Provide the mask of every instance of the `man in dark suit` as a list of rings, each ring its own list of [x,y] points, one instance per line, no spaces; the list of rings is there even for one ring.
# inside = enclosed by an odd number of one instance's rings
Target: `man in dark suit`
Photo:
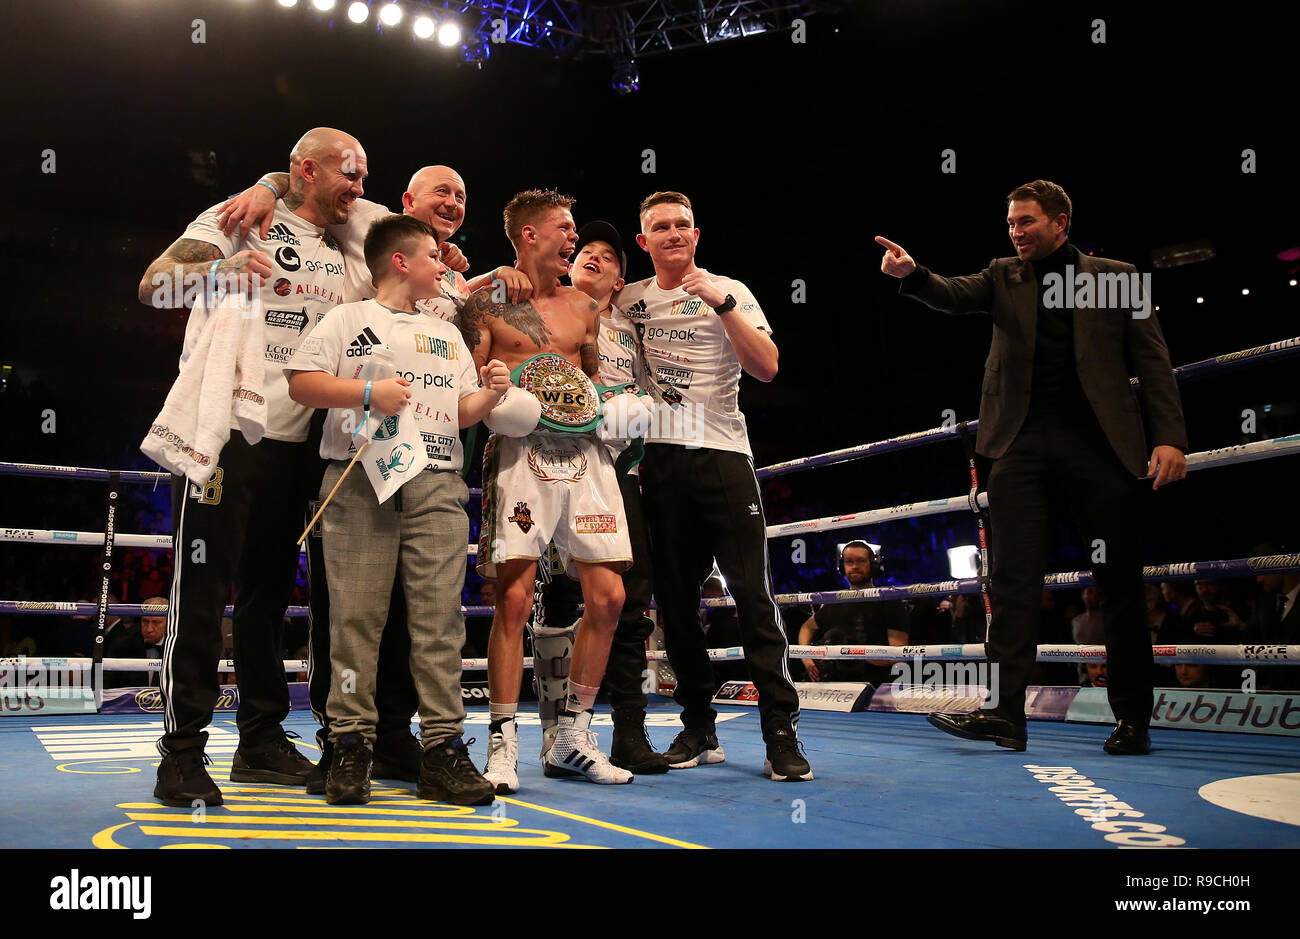
[[[166,614],[142,616],[139,622],[120,620],[106,629],[104,658],[160,659],[166,626]],[[159,686],[158,672],[104,672],[104,688]],[[158,596],[145,599],[143,604],[165,606],[168,602],[165,597]]]
[[[1255,609],[1246,626],[1245,641],[1249,643],[1260,643],[1293,645],[1300,644],[1300,572],[1277,572],[1264,570],[1255,577],[1260,589],[1256,598]],[[1300,691],[1300,666],[1271,666],[1258,669],[1260,690],[1289,691]],[[1260,544],[1251,549],[1250,557],[1271,557],[1289,561],[1293,560],[1294,554],[1288,547],[1272,544]]]
[[[1000,698],[997,707],[967,715],[931,714],[930,722],[953,735],[1022,750],[1026,747],[1024,697],[1027,675],[1034,662],[1044,568],[1051,545],[1052,496],[1063,493],[1085,542],[1100,593],[1109,667],[1109,701],[1119,724],[1104,746],[1108,753],[1149,753],[1153,658],[1147,631],[1141,565],[1136,476],[1156,474],[1153,489],[1185,476],[1187,441],[1181,406],[1165,342],[1134,266],[1084,255],[1067,241],[1073,206],[1061,187],[1039,179],[1009,193],[1007,225],[1017,257],[994,260],[978,275],[948,279],[922,268],[898,245],[878,237],[887,250],[881,270],[902,280],[901,293],[949,314],[990,312],[994,325],[992,346],[985,367],[976,452],[993,461],[988,480],[992,542],[991,579],[992,623],[987,643],[988,659],[997,664]],[[1140,378],[1144,410],[1131,388],[1130,375]],[[1147,458],[1147,433],[1154,447]]]

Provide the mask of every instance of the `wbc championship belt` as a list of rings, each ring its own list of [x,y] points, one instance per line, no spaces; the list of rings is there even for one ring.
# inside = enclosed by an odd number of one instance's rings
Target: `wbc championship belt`
[[[585,373],[562,356],[554,353],[542,353],[528,359],[513,369],[510,376],[512,383],[535,396],[541,405],[541,415],[537,429],[576,433],[584,433],[597,429],[601,419],[601,403],[595,385]]]

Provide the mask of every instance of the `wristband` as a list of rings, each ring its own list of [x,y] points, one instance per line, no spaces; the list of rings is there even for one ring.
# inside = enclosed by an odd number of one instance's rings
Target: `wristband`
[[[365,384],[362,404],[363,408],[367,409],[369,408],[373,387],[373,380],[367,380]]]
[[[257,184],[264,186],[270,190],[278,201],[281,197],[278,188],[265,180],[259,180]]]
[[[215,281],[218,268],[223,259],[218,259],[213,261],[209,271],[209,279],[213,284],[215,289]]]

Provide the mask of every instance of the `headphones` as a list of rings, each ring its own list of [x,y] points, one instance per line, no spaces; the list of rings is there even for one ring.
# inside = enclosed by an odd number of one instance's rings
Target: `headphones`
[[[839,553],[838,562],[838,569],[842,576],[847,576],[843,555],[843,551],[851,547],[865,549],[869,556],[869,568],[870,578],[874,582],[883,575],[883,568],[876,553],[869,544],[861,540],[854,540],[845,544]]]

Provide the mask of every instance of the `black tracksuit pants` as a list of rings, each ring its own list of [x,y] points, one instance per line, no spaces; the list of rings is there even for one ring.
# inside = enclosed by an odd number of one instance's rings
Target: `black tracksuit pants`
[[[1053,498],[1063,496],[1082,536],[1088,558],[1104,547],[1104,563],[1090,562],[1098,588],[1108,656],[1108,698],[1116,718],[1146,727],[1153,707],[1153,656],[1147,624],[1140,546],[1138,482],[1123,466],[1090,410],[1062,416],[1032,411],[1007,452],[993,463],[988,480],[992,544],[991,575],[992,622],[986,648],[990,661],[998,664],[998,712],[1023,726],[1026,681],[1035,659],[1045,567],[1053,539]]]
[[[210,723],[218,692],[218,664],[222,651],[222,617],[234,582],[234,658],[239,690],[237,721],[242,746],[255,746],[276,736],[291,707],[282,653],[283,620],[295,583],[299,552],[295,542],[301,530],[313,463],[320,461],[312,445],[264,439],[254,447],[233,429],[212,478],[201,488],[180,477],[173,477],[174,562],[161,676],[165,733],[159,745],[162,752],[203,745],[202,730]]]
[[[711,725],[717,714],[710,705],[717,686],[707,654],[708,643],[699,618],[702,584],[709,575],[715,560],[736,603],[740,633],[751,678],[759,693],[759,708],[764,734],[779,726],[795,727],[798,717],[798,697],[789,673],[788,644],[772,586],[762,501],[751,458],[741,453],[671,444],[648,444],[641,468],[644,513],[651,543],[654,568],[654,594],[658,601],[668,657],[677,678],[676,700],[683,708],[682,721],[688,725]]]

